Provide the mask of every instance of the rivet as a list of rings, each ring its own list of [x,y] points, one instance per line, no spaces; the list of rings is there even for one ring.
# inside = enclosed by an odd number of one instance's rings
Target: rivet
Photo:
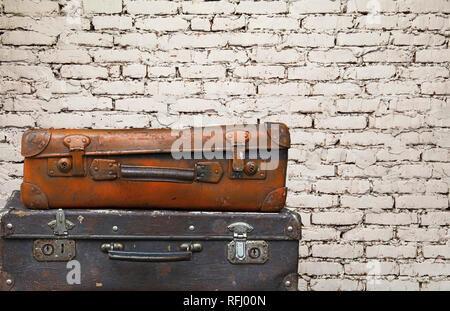
[[[10,223],[9,223],[5,226],[9,229],[12,229],[13,227],[14,226]]]
[[[98,167],[96,166],[94,166],[94,170],[97,171],[98,171]]]
[[[287,280],[285,283],[286,288],[287,287],[291,286],[291,281]]]
[[[85,139],[87,138],[83,138],[82,141],[84,143],[86,143],[87,140]]]
[[[118,232],[118,227],[117,226],[113,226],[112,229],[112,230],[116,232],[117,230]]]
[[[69,139],[68,137],[67,142],[70,143],[71,141],[70,137]]]
[[[49,172],[50,175],[53,175],[54,173],[53,169],[52,171],[51,169]]]
[[[292,226],[288,226],[287,229],[289,231],[293,231],[293,227]]]
[[[7,279],[6,282],[7,285],[12,285],[12,280],[11,279]]]
[[[195,227],[192,225],[191,225],[187,228],[191,231],[195,230]]]

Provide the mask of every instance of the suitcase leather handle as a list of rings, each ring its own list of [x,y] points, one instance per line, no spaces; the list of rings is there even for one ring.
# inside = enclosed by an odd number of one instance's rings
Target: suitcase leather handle
[[[104,159],[94,159],[91,164],[89,171],[92,178],[97,181],[106,180],[113,180],[118,178],[126,180],[141,181],[177,182],[186,183],[198,182],[213,183],[218,183],[223,175],[223,170],[221,164],[218,162],[197,162],[193,168],[160,167],[156,166],[142,166],[122,164],[114,160]]]
[[[192,252],[133,252],[121,251],[109,250],[108,255],[109,259],[116,260],[124,261],[141,262],[162,262],[185,261],[190,261],[192,257]]]

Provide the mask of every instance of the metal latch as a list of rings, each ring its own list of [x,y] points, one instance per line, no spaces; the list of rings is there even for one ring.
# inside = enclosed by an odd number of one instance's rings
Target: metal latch
[[[76,253],[76,244],[74,240],[62,239],[54,239],[56,240],[48,239],[40,239],[34,241],[33,246],[33,254],[34,258],[38,261],[70,261],[75,257]]]
[[[233,240],[227,246],[227,257],[230,263],[235,264],[261,264],[265,263],[268,259],[269,249],[267,242],[259,240],[247,240],[247,234],[253,230],[252,226],[246,223],[242,222],[238,222],[232,224],[228,226],[228,229],[233,232]]]
[[[57,235],[66,235],[68,234],[68,230],[70,230],[76,225],[70,221],[66,219],[64,212],[61,208],[56,211],[56,219],[49,222],[48,226],[54,230],[54,234]]]

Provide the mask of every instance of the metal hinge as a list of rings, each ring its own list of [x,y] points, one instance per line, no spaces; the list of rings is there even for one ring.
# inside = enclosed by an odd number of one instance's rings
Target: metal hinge
[[[62,209],[58,209],[56,212],[56,219],[49,222],[48,226],[54,230],[54,234],[57,235],[66,235],[68,234],[68,230],[70,230],[76,225],[70,221],[66,219],[64,211]]]
[[[261,264],[265,263],[268,259],[269,255],[269,248],[267,242],[261,240],[257,241],[247,240],[247,234],[253,230],[252,226],[246,223],[242,222],[238,222],[232,224],[228,226],[228,229],[233,232],[233,240],[227,246],[227,257],[230,263],[235,264]]]

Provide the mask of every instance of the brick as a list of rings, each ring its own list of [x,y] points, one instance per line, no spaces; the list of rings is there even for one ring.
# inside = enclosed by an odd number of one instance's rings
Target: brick
[[[107,14],[120,13],[122,10],[122,0],[83,0],[82,2],[83,8],[85,13],[89,14],[96,13],[103,13]]]
[[[427,226],[435,226],[446,225],[450,225],[450,213],[446,212],[428,212],[422,215],[421,216],[421,224]]]
[[[412,22],[411,26],[413,29],[428,30],[432,30],[447,29],[448,27],[448,21],[449,20],[444,17],[438,16],[434,14],[421,14],[416,16],[416,17]]]
[[[92,53],[94,58],[94,62],[101,63],[115,63],[126,62],[139,63],[142,58],[142,53],[138,50],[129,49],[125,50],[97,50]]]
[[[396,166],[390,169],[390,175],[397,176],[401,178],[430,178],[432,175],[432,169],[430,166],[420,165],[402,165],[400,166]]]
[[[351,50],[341,49],[334,49],[327,51],[310,51],[308,54],[308,59],[313,62],[324,63],[353,63],[357,61],[357,59]]]
[[[372,281],[370,279],[367,283],[367,290],[370,291],[419,291],[419,282],[412,280],[386,280],[376,279]]]
[[[258,63],[297,63],[304,60],[305,56],[301,53],[294,49],[285,49],[278,51],[274,48],[268,48],[256,47],[252,52],[250,56],[252,60],[256,61]]]
[[[440,35],[430,34],[425,33],[416,35],[415,34],[395,33],[392,36],[392,44],[400,46],[437,46],[442,45],[445,41],[445,37]]]
[[[357,165],[338,165],[338,171],[337,175],[343,177],[361,178],[374,177],[384,177],[388,173],[388,169],[384,167],[375,165],[370,165],[369,159],[359,158],[357,160]],[[372,159],[375,161],[375,158]],[[346,160],[349,161],[349,159]]]
[[[260,79],[277,78],[283,78],[285,75],[285,71],[284,67],[280,66],[264,66],[256,65],[254,66],[242,66],[236,67],[233,71],[233,75],[243,78],[256,78]]]
[[[235,10],[235,4],[233,3],[223,1],[217,2],[209,2],[187,1],[183,1],[182,5],[182,9],[183,13],[194,14],[198,15],[205,14],[232,14]]]
[[[361,116],[335,116],[337,117],[319,118],[315,119],[315,127],[322,129],[364,129],[367,125],[367,121],[365,117]]]
[[[170,105],[171,111],[182,112],[202,112],[215,111],[213,112],[219,111],[221,106],[219,102],[215,100],[208,100],[196,98],[187,98],[185,99],[180,99],[175,103]]]
[[[356,67],[352,67],[347,69],[344,74],[344,78],[359,80],[367,80],[378,79],[389,78],[393,77],[396,73],[396,69],[394,66],[380,65],[376,65],[374,66]]]
[[[421,86],[421,94],[440,95],[446,95],[450,94],[450,82],[424,82]]]
[[[343,272],[343,267],[340,263],[326,262],[301,261],[299,263],[298,272],[299,274],[314,275],[335,275],[339,274]]]
[[[30,63],[31,63],[35,62],[36,58],[36,56],[32,51],[28,50],[22,50],[15,48],[11,49],[0,49],[0,61],[5,62],[11,62],[24,61]]]
[[[336,45],[341,46],[380,46],[387,45],[389,38],[389,33],[384,32],[378,33],[371,32],[369,33],[341,33],[337,34],[336,41]]]
[[[411,22],[409,16],[393,15],[388,16],[386,15],[376,14],[376,15],[372,14],[370,15],[366,15],[357,17],[355,21],[355,26],[360,29],[372,30],[384,30],[389,29],[387,30],[400,29],[407,29],[411,27]]]
[[[117,99],[115,102],[115,110],[123,111],[144,112],[167,112],[167,104],[162,102],[159,100],[152,98],[143,97],[141,98],[129,98]]]
[[[336,99],[336,108],[338,112],[350,113],[357,112],[373,112],[378,110],[380,103],[380,99],[362,99],[360,98],[356,99],[351,98],[347,99]]]
[[[296,1],[291,3],[289,9],[289,13],[296,15],[304,14],[319,13],[336,13],[340,12],[340,4],[338,1],[326,0],[302,0]]]
[[[146,77],[147,71],[147,67],[146,65],[138,64],[130,64],[132,65],[123,66],[122,71],[122,75],[125,77],[138,78],[142,78]]]
[[[335,179],[337,180],[321,180],[317,182],[315,187],[318,192],[325,193],[365,193],[369,191],[370,184],[367,180],[341,180]]]
[[[370,261],[366,263],[353,262],[344,265],[345,274],[352,275],[367,275],[371,276],[384,275],[393,275],[397,276],[399,273],[399,266],[397,263],[393,262]]]
[[[288,68],[288,79],[311,80],[324,80],[328,81],[331,80],[335,80],[339,77],[340,73],[339,68],[333,67],[324,67],[307,66],[303,67],[292,67]]]
[[[0,126],[5,127],[28,127],[33,126],[35,125],[35,121],[32,117],[28,115],[10,114],[1,114],[0,117]]]
[[[84,128],[92,126],[92,119],[88,115],[84,115],[71,113],[59,113],[57,114],[49,114],[44,118],[38,118],[37,123],[38,127],[47,128]]]
[[[140,94],[144,94],[144,83],[139,81],[133,82],[135,81],[98,81],[93,85],[92,94],[118,94],[123,95]]]
[[[105,110],[110,110],[112,107],[112,99],[104,97],[82,96],[66,96],[58,98],[52,99],[41,106],[46,111],[51,113],[58,112],[63,110],[74,111],[82,111]]]
[[[208,52],[207,59],[208,62],[214,62],[212,63],[218,62],[245,63],[249,59],[247,55],[244,51],[240,51],[228,50],[223,49],[221,50],[211,50],[209,54]]]
[[[304,47],[334,47],[334,36],[329,35],[325,34],[288,34],[285,39],[285,45],[289,47],[295,46]]]
[[[199,82],[179,81],[175,81],[161,82],[157,81],[155,82],[151,82],[147,83],[146,88],[146,94],[155,95],[190,95],[197,94],[201,92],[201,85]]]
[[[338,95],[356,95],[362,92],[360,86],[354,83],[342,82],[344,83],[317,83],[313,88],[313,95],[323,95],[327,96]]]
[[[367,54],[363,55],[363,61],[366,62],[370,63],[375,62],[384,62],[397,63],[410,62],[413,60],[413,56],[409,51],[399,50],[395,50],[387,49],[389,50],[368,52]]]
[[[334,176],[335,174],[335,169],[333,165],[321,165],[315,166],[310,168],[304,165],[291,165],[289,169],[289,177],[309,177],[330,176]]]
[[[416,228],[404,228],[400,227],[397,232],[397,236],[400,240],[413,242],[416,241],[424,241],[431,242],[446,241],[446,235],[445,230],[438,229]]]
[[[365,223],[369,224],[386,225],[408,225],[413,223],[417,223],[418,219],[416,214],[406,213],[370,213],[365,215]]]
[[[438,196],[422,195],[424,196],[416,195],[403,195],[396,198],[396,208],[403,209],[446,209],[449,205],[449,201],[447,196]]]
[[[398,6],[400,11],[416,13],[428,13],[432,12],[445,13],[450,13],[450,3],[445,0],[429,0],[425,3],[421,1],[411,0],[400,0]]]
[[[60,64],[69,63],[86,64],[91,62],[91,58],[87,52],[83,50],[56,50],[47,50],[39,53],[39,60],[44,63],[62,63]]]
[[[426,283],[422,283],[421,290],[424,291],[450,291],[450,281],[444,280],[438,280],[436,281],[430,281]]]
[[[99,30],[109,29],[116,30],[127,30],[132,28],[132,18],[128,16],[121,16],[114,15],[110,16],[94,16],[92,19],[92,23],[94,27],[94,29]]]
[[[393,0],[379,0],[375,3],[365,0],[352,0],[348,2],[347,8],[347,12],[353,12],[372,13],[375,9],[375,12],[397,12],[397,2]]]
[[[257,29],[262,29],[283,30],[295,30],[299,29],[299,22],[296,18],[282,17],[273,17],[262,16],[258,17],[249,19],[248,28],[252,30]],[[246,25],[244,24],[240,28]]]
[[[352,145],[367,146],[381,145],[389,143],[393,137],[387,134],[367,131],[362,133],[346,133],[341,136],[340,144],[350,146]]]
[[[332,279],[326,278],[328,279],[312,279],[310,283],[311,290],[316,291],[360,291],[364,290],[364,284],[361,280],[339,279]]]
[[[192,18],[191,21],[190,26],[191,30],[206,31],[210,31],[212,27],[211,22],[211,20],[207,18]]]
[[[427,67],[416,67],[400,68],[400,73],[399,71],[400,76],[411,79],[415,79],[432,80],[436,78],[447,78],[449,75],[449,71],[447,68],[438,66],[432,66],[428,65]]]
[[[416,258],[417,254],[417,247],[414,245],[372,245],[366,247],[366,257],[371,258]]]
[[[180,17],[163,17],[159,18],[153,18],[137,19],[135,23],[135,28],[161,32],[170,31],[185,31],[189,26],[189,22],[184,19]]]
[[[322,196],[317,195],[299,194],[292,194],[287,196],[287,205],[293,207],[307,207],[311,208],[324,207],[331,207],[337,205],[337,196],[325,195],[320,195]]]
[[[293,131],[291,135],[291,142],[294,144],[298,144],[314,146],[327,146],[336,144],[339,138],[337,135],[328,133],[318,132],[305,132]]]
[[[416,263],[400,264],[400,275],[417,276],[446,276],[450,275],[450,264],[444,263],[439,263],[424,262],[420,263]]]
[[[106,68],[102,67],[86,65],[63,65],[60,72],[62,77],[66,78],[79,79],[87,79],[104,78],[108,78],[108,71]]]
[[[56,43],[56,36],[50,36],[33,31],[22,31],[18,30],[16,31],[10,31],[4,32],[1,36],[1,41],[3,45],[52,45]]]
[[[393,237],[393,230],[390,228],[385,228],[381,229],[377,228],[371,228],[357,227],[343,233],[342,237],[344,240],[357,241],[390,241]]]
[[[116,111],[115,114],[109,115],[111,114],[101,114],[94,116],[93,121],[95,127],[100,128],[118,128],[116,127],[125,128],[137,128],[139,129],[144,128],[148,128],[150,125],[150,116],[147,114],[119,114],[118,115]]]
[[[1,81],[0,84],[0,94],[7,94],[11,93],[22,94],[27,94],[31,93],[31,88],[30,84],[24,82],[10,81]]]
[[[286,1],[257,1],[259,2],[251,1],[242,1],[237,5],[235,13],[240,14],[274,14],[287,13],[288,10]]]
[[[448,62],[448,59],[450,59],[450,49],[427,49],[425,50],[420,50],[416,51],[415,56],[415,62],[422,63],[444,63]]]
[[[374,208],[383,209],[388,209],[393,208],[394,202],[393,198],[389,196],[374,196],[368,195],[357,197],[349,196],[345,195],[341,197],[341,207],[358,208],[365,208],[370,209]]]
[[[317,245],[312,245],[312,257],[329,258],[355,258],[362,257],[364,253],[362,245],[338,244],[321,244]]]
[[[27,65],[29,66],[15,65],[0,65],[0,76],[18,80],[19,79],[28,79],[38,81],[50,81],[54,79],[53,71],[48,67],[40,66],[35,66]]]
[[[217,65],[212,66],[192,65],[194,66],[179,67],[180,76],[183,78],[198,78],[202,79],[215,78],[225,78],[225,69],[223,66]]]
[[[302,20],[302,28],[314,30],[320,30],[324,31],[329,30],[343,30],[348,29],[353,27],[353,17],[349,16],[344,16],[331,15],[327,16],[308,16]]]
[[[174,77],[176,74],[175,68],[173,67],[157,67],[149,66],[147,70],[148,77]]]
[[[39,1],[39,2],[28,0],[3,0],[4,10],[5,13],[25,15],[36,16],[40,16],[53,15],[58,13],[59,9],[58,3],[53,1]]]
[[[198,34],[194,35],[180,34],[175,34],[169,37],[161,37],[159,40],[160,47],[164,50],[176,49],[187,48],[205,48],[212,47],[216,48],[225,46],[227,43],[227,38],[223,35],[213,33],[215,34]]]
[[[374,118],[369,118],[369,128],[388,129],[414,129],[422,127],[424,124],[424,119],[422,116],[412,117],[404,115],[397,115],[391,114],[386,116]]]
[[[260,46],[275,45],[279,43],[280,39],[279,35],[268,33],[251,33],[230,33],[228,41],[229,45],[234,46]]]
[[[424,245],[422,248],[423,256],[426,258],[438,258],[449,259],[450,257],[450,246],[448,245]]]
[[[205,94],[210,95],[223,95],[227,96],[232,95],[241,95],[239,96],[247,95],[256,94],[256,89],[253,83],[243,82],[204,82],[204,88]]]
[[[278,84],[280,83],[274,84],[262,84],[258,86],[258,94],[263,95],[308,95],[310,92],[310,86],[305,83],[297,83],[289,83]]]
[[[155,34],[153,33],[147,33],[143,34],[139,33],[129,33],[125,34],[114,37],[114,44],[122,46],[129,46],[143,48],[151,50],[156,48],[157,42],[157,38]]]
[[[367,84],[366,88],[368,93],[372,95],[389,95],[412,94],[416,94],[419,92],[419,88],[415,82],[375,82]]]

